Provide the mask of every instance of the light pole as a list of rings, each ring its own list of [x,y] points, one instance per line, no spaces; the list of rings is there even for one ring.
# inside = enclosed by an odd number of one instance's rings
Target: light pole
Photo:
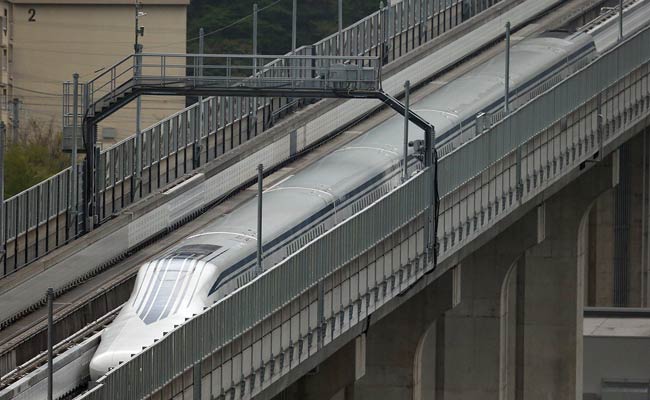
[[[142,143],[141,120],[141,111],[142,105],[140,96],[138,96],[136,102],[136,180],[134,190],[132,193],[132,201],[137,197],[141,197],[141,181],[142,159]],[[139,42],[139,38],[144,35],[144,27],[140,27],[139,19],[147,14],[142,11],[142,5],[140,0],[136,0],[135,7],[135,35],[134,50],[136,57],[135,74],[136,80],[139,78],[141,65],[141,59],[139,54],[141,54],[144,46]]]
[[[343,56],[343,39],[342,35],[343,25],[343,0],[338,0],[338,26],[339,48],[339,56]]]
[[[295,53],[297,46],[297,0],[293,0],[292,9],[292,54],[296,54]]]
[[[258,6],[256,2],[253,6],[253,56],[254,54],[253,63],[253,76],[256,81],[257,79],[257,68],[258,64],[257,60],[258,50]],[[257,133],[257,116],[258,100],[257,96],[252,98],[253,104],[252,115],[253,129],[253,133],[256,137]],[[251,129],[249,125],[247,128],[247,139],[249,139]]]
[[[262,263],[263,254],[262,237],[262,224],[263,202],[263,165],[259,164],[257,169],[258,173],[258,201],[257,224],[257,273],[260,274],[264,271]]]
[[[623,0],[619,0],[619,41],[623,39]]]
[[[408,145],[409,141],[408,126],[409,122],[410,92],[410,81],[407,80],[404,84],[404,102],[405,106],[404,121],[404,125],[403,160],[403,165],[402,182],[405,182],[408,178]]]
[[[46,293],[47,303],[48,316],[47,335],[47,382],[48,386],[47,391],[47,400],[53,400],[53,305],[54,295],[53,288],[48,288]]]
[[[509,73],[510,65],[510,34],[511,26],[509,20],[505,26],[506,43],[505,58],[505,80],[504,78],[505,88],[504,109],[505,115],[509,115],[509,85],[510,71]]]

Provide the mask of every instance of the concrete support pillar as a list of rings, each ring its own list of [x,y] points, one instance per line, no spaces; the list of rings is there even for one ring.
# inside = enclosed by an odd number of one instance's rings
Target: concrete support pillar
[[[612,159],[606,159],[549,198],[540,198],[534,208],[484,246],[460,261],[463,274],[461,303],[437,322],[436,341],[437,345],[436,384],[435,396],[422,397],[436,400],[465,399],[574,399],[580,391],[582,348],[583,267],[587,262],[587,214],[595,199],[612,185]]]
[[[435,393],[422,393],[422,399],[478,399],[499,399],[501,366],[500,361],[502,356],[501,346],[502,318],[507,318],[507,308],[502,308],[502,288],[505,277],[526,249],[537,244],[537,213],[532,212],[522,218],[492,241],[461,261],[462,275],[462,297],[459,305],[447,313],[437,324],[437,344],[438,362],[435,369],[438,377]]]
[[[581,379],[577,370],[582,357],[580,350],[582,338],[582,277],[577,268],[576,227],[571,221],[566,223],[563,234],[553,235],[541,244],[525,252],[525,260],[517,271],[516,360],[515,373],[516,399],[547,399],[550,392],[553,399],[576,399],[576,387]]]
[[[414,388],[421,385],[422,381],[427,381],[426,387],[431,387],[435,376],[427,376],[426,373],[436,373],[430,369],[436,359],[435,346],[427,346],[427,338],[436,342],[436,320],[442,317],[451,307],[454,270],[448,272],[428,287],[410,299],[399,308],[370,327],[366,334],[366,363],[364,376],[355,382],[352,395],[355,400],[397,399],[402,400],[425,399],[414,392]]]
[[[644,258],[644,253],[648,252],[644,231],[647,232],[647,225],[644,229],[644,223],[647,219],[648,210],[648,185],[643,182],[648,179],[648,164],[650,140],[650,133],[647,129],[629,142],[628,163],[630,176],[629,197],[629,209],[628,244],[627,248],[628,254],[627,287],[628,288],[626,307],[638,307],[647,306],[645,294],[647,282],[645,278],[644,270],[648,267],[647,262]]]
[[[588,213],[595,199],[611,185],[612,169],[600,164],[554,196],[544,201],[544,238],[536,245],[526,250],[517,271],[516,306],[515,398],[528,400],[545,399],[573,399],[582,398],[582,321],[584,294],[584,268],[587,256],[583,238],[588,232]]]
[[[613,305],[612,291],[613,285],[614,234],[614,190],[610,189],[604,193],[596,200],[589,214],[589,242],[588,269],[586,275],[587,288],[586,293],[586,305],[596,307],[609,306]]]

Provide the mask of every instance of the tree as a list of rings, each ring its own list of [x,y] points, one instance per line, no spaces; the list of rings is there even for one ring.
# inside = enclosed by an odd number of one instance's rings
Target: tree
[[[218,31],[205,38],[205,52],[217,54],[221,53],[248,54],[252,53],[252,20],[251,15],[254,3],[258,3],[259,9],[264,9],[258,15],[258,49],[260,54],[277,55],[287,53],[291,48],[291,34],[292,0],[240,0],[236,1],[226,0],[192,0],[188,10],[188,38],[197,38],[200,26],[208,33]],[[310,45],[337,31],[338,27],[337,0],[298,0],[297,45]],[[379,0],[344,0],[344,27],[370,14],[379,9]],[[188,52],[198,52],[198,40],[191,40],[188,44]]]
[[[6,149],[4,170],[5,174],[5,198],[12,196],[44,180],[66,168],[70,163],[70,157],[61,151],[61,133],[54,133],[52,123],[45,126],[32,120],[24,131],[30,134],[19,136],[22,138],[17,142],[9,142]]]

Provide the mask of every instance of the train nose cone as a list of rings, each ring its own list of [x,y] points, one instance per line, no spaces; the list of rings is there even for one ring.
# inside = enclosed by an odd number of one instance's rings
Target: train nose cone
[[[91,360],[89,368],[91,380],[96,381],[108,372],[109,368],[114,368],[121,362],[125,362],[130,358],[131,354],[127,352],[106,351],[101,353],[96,353]]]

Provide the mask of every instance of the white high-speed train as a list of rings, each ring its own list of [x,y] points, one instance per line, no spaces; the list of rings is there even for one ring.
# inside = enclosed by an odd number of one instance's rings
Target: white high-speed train
[[[228,215],[219,218],[165,253],[141,266],[130,298],[114,321],[102,334],[101,342],[90,364],[91,378],[96,380],[111,368],[128,359],[178,325],[251,280],[256,275],[256,199],[245,203]],[[263,243],[265,268],[270,268],[316,237],[388,192],[400,183],[400,163],[403,157],[403,117],[397,115],[298,173],[288,178],[264,192]],[[412,109],[436,127],[436,146],[443,153],[476,135],[476,115],[482,113],[491,116],[503,109],[504,58],[502,54],[482,64],[413,105]],[[570,34],[554,32],[513,45],[511,53],[511,109],[515,108],[584,65],[597,54],[592,37],[584,33]],[[422,132],[413,125],[410,131],[412,140],[422,139]]]

